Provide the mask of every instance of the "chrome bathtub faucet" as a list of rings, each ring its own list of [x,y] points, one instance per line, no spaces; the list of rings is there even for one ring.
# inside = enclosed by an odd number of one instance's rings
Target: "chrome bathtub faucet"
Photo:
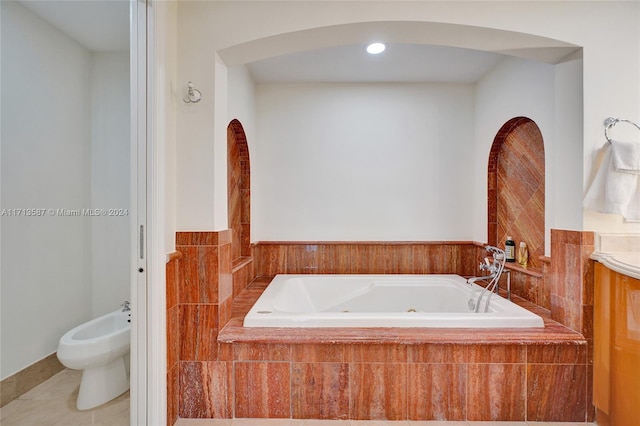
[[[131,311],[130,304],[130,302],[125,300],[121,306],[123,308],[122,311],[123,312]]]
[[[479,268],[482,271],[487,271],[490,273],[484,276],[474,277],[467,279],[467,283],[471,285],[477,281],[489,281],[487,285],[480,293],[476,301],[473,296],[472,296],[468,303],[469,308],[475,312],[479,312],[480,304],[485,293],[489,292],[485,305],[484,312],[488,312],[489,303],[492,295],[498,288],[498,283],[504,269],[506,258],[505,252],[500,248],[493,246],[485,246],[486,251],[493,255],[493,259],[491,262],[488,257],[485,257],[484,262],[480,263]]]

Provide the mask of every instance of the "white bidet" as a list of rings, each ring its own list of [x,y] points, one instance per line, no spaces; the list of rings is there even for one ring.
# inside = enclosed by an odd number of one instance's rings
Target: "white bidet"
[[[124,358],[130,351],[131,312],[125,303],[125,310],[118,310],[89,321],[74,328],[62,336],[59,342],[57,357],[64,366],[71,369],[82,370],[82,377],[76,405],[79,410],[88,410],[109,401],[125,392],[129,389],[129,380]]]

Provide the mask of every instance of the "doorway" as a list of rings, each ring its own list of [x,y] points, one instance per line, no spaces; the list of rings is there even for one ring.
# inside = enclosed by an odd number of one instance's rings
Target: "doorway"
[[[151,242],[146,234],[137,231],[146,228],[150,195],[147,186],[147,69],[147,4],[145,0],[126,0],[106,2],[4,2],[2,8],[2,209],[30,214],[2,215],[2,379],[10,379],[44,359],[54,361],[59,337],[75,326],[118,308],[126,300],[131,300],[134,309],[131,352],[131,424],[146,424],[148,407],[147,388],[147,337],[147,265],[146,247]],[[83,22],[86,33],[73,24]],[[37,378],[40,382],[48,380],[45,374]],[[47,374],[56,372],[47,367]]]

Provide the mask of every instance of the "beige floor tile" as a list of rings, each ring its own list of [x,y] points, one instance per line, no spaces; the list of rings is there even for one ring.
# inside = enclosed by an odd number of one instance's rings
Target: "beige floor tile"
[[[78,393],[81,377],[81,371],[75,370],[65,369],[53,376],[49,379],[19,397],[19,399],[26,400],[59,400],[71,396],[75,399]]]
[[[115,399],[92,410],[80,411],[76,409],[76,402],[81,375],[80,371],[65,369],[48,380],[3,407],[0,412],[0,423],[5,426],[129,426],[129,410],[130,398],[128,392]]]
[[[10,415],[3,417],[1,422],[2,426],[50,426],[59,420],[67,414],[69,410],[64,402],[53,400],[27,400],[17,399],[8,404],[4,407],[10,406]]]
[[[0,425],[2,425],[5,418],[13,414],[18,408],[18,406],[14,404],[12,404],[13,401],[0,408]]]

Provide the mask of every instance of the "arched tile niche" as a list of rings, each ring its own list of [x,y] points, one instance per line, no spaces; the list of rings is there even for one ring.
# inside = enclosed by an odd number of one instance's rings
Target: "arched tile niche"
[[[507,236],[512,236],[518,248],[520,242],[526,242],[529,252],[529,260],[528,267],[532,269],[541,269],[540,256],[544,256],[545,242],[545,169],[544,146],[542,135],[536,123],[527,117],[515,117],[506,122],[495,136],[489,157],[488,168],[488,238],[490,244],[503,247]]]
[[[250,168],[248,144],[242,124],[235,118],[229,124],[227,130],[227,146],[228,162],[227,167],[228,181],[228,214],[229,226],[232,232],[231,258],[233,265],[237,264],[244,258],[251,256],[250,241]]]

